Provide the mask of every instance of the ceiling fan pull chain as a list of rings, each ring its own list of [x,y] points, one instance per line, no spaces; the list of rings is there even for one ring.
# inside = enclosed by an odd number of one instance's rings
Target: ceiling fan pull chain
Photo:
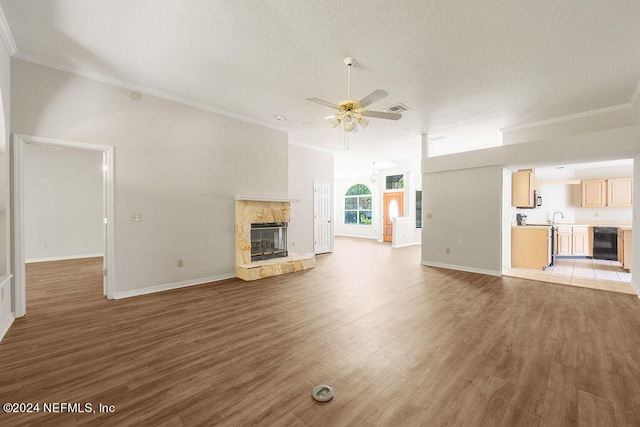
[[[351,99],[351,69],[352,65],[350,64],[348,64],[348,99]]]

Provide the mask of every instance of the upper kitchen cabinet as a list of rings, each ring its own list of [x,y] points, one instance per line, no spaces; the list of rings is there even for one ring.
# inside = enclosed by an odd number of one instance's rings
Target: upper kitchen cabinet
[[[582,193],[582,207],[632,207],[632,178],[620,178],[614,179],[585,180],[581,181]]]
[[[531,169],[517,171],[512,174],[512,206],[523,208],[533,208],[535,205],[535,191],[539,191],[540,187],[539,181],[536,180],[534,171]]]
[[[585,180],[581,181],[582,197],[582,207],[601,207],[605,206],[606,200],[606,189],[605,180],[601,179],[596,180]]]
[[[632,207],[632,195],[633,191],[632,188],[633,178],[622,178],[620,179],[608,179],[608,201],[607,206],[614,207]]]

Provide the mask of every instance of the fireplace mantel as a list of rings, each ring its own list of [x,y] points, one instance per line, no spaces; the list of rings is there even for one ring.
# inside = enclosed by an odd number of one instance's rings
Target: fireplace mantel
[[[300,202],[300,199],[293,199],[281,197],[276,197],[254,196],[236,195],[235,198],[236,201],[247,201],[270,202],[280,202],[295,203]]]

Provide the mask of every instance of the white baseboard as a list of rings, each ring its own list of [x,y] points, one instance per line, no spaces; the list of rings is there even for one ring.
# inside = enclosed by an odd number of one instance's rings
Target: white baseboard
[[[116,292],[114,295],[114,299],[120,299],[138,296],[153,293],[186,287],[198,285],[232,278],[236,277],[235,272],[230,274],[226,274],[215,276],[179,282],[160,285],[120,292]]]
[[[392,248],[399,248],[406,247],[410,246],[421,245],[421,242],[411,242],[409,243],[405,243],[397,245],[393,245],[392,243]]]
[[[9,329],[13,322],[15,318],[14,319],[13,313],[10,312],[6,317],[0,324],[0,341],[1,341]]]
[[[496,276],[502,276],[502,271],[496,271],[492,270],[482,269],[471,267],[441,263],[422,261],[419,264],[427,266],[443,268],[454,270],[476,273],[487,275]]]
[[[636,284],[633,280],[630,283],[630,284],[632,288],[636,293],[639,299],[640,297],[640,285]]]
[[[87,258],[102,257],[103,255],[101,252],[96,254],[89,254],[73,255],[54,257],[41,258],[37,258],[25,259],[25,263],[47,262],[52,261],[56,261],[69,260]]]

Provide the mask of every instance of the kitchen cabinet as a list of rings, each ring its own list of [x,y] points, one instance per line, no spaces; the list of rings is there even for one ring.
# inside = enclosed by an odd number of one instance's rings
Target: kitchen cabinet
[[[589,254],[590,239],[588,233],[588,226],[566,226],[558,226],[555,235],[555,254],[558,256],[588,256]]]
[[[572,226],[558,226],[557,228],[555,242],[556,242],[555,249],[555,254],[558,256],[568,256],[572,255]]]
[[[512,206],[523,208],[533,208],[535,205],[534,191],[540,191],[540,183],[535,177],[534,171],[530,169],[526,170],[522,170],[512,173]]]
[[[588,226],[572,226],[572,255],[577,256],[588,256],[589,254],[590,240],[588,232]]]
[[[619,228],[618,231],[617,241],[618,251],[618,260],[622,265],[624,269],[631,270],[631,249],[632,231]]]
[[[612,179],[585,180],[581,181],[582,199],[581,206],[584,207],[632,207],[633,178],[616,178]]]
[[[600,179],[596,180],[585,180],[581,181],[582,199],[581,207],[603,207],[606,203],[606,187],[604,179]]]
[[[548,266],[551,262],[551,227],[519,226],[512,227],[511,246],[511,266],[514,268],[521,268],[542,269]]]
[[[633,179],[631,178],[621,178],[619,179],[611,179],[607,180],[608,188],[608,197],[607,206],[614,207],[632,207]]]

